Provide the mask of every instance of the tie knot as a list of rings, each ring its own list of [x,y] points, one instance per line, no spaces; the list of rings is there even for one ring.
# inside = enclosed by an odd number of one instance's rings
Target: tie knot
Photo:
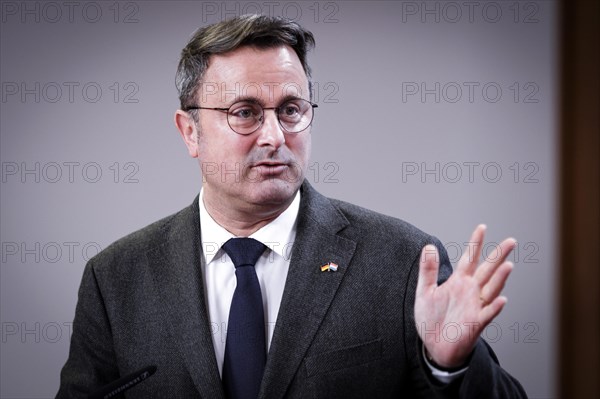
[[[266,248],[264,244],[252,238],[231,238],[222,247],[232,260],[236,268],[243,266],[254,266],[259,257],[260,257]]]

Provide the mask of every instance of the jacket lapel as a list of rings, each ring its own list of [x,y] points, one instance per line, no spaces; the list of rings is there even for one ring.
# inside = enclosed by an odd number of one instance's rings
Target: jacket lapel
[[[291,261],[276,325],[274,331],[261,388],[260,398],[278,398],[284,396],[327,312],[350,263],[356,246],[355,242],[336,234],[350,223],[327,199],[316,192],[306,181],[302,187],[302,196],[298,219],[297,230]],[[320,267],[331,261],[338,265],[337,272],[322,272]]]
[[[161,299],[164,319],[168,321],[168,328],[197,389],[203,398],[224,398],[222,387],[214,352],[204,292],[201,264],[204,258],[201,254],[198,200],[198,196],[192,205],[174,216],[164,227],[165,239],[164,244],[148,253],[148,260],[157,292]]]

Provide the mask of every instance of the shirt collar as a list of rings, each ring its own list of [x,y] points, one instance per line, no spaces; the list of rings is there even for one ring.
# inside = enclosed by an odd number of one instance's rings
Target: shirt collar
[[[296,222],[299,210],[301,193],[299,189],[292,202],[284,212],[283,212],[275,219],[249,236],[261,242],[278,255],[286,259],[290,259],[291,253],[291,249],[295,240],[296,232]],[[199,207],[201,234],[201,242],[206,264],[208,265],[219,253],[221,246],[227,241],[235,236],[220,225],[212,218],[204,206],[203,195],[203,191],[201,188],[199,199]]]

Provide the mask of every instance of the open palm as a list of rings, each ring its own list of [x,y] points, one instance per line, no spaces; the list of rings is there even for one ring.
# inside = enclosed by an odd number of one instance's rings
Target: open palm
[[[481,255],[486,225],[479,225],[472,234],[468,248],[463,254],[454,272],[447,281],[441,285],[437,284],[439,265],[439,257],[435,246],[427,245],[422,250],[415,302],[415,316],[416,328],[428,354],[437,365],[448,368],[459,367],[465,363],[473,349],[481,332],[500,312],[508,300],[500,294],[513,267],[513,263],[505,261],[517,242],[511,238],[506,239],[478,266],[478,261]]]

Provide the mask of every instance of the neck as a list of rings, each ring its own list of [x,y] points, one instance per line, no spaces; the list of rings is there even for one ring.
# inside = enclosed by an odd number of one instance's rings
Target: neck
[[[291,196],[287,201],[283,203],[263,205],[251,204],[238,204],[232,205],[232,203],[218,198],[214,198],[205,191],[203,193],[203,203],[208,213],[218,224],[237,237],[247,237],[274,220],[285,211],[294,200],[295,195]]]

